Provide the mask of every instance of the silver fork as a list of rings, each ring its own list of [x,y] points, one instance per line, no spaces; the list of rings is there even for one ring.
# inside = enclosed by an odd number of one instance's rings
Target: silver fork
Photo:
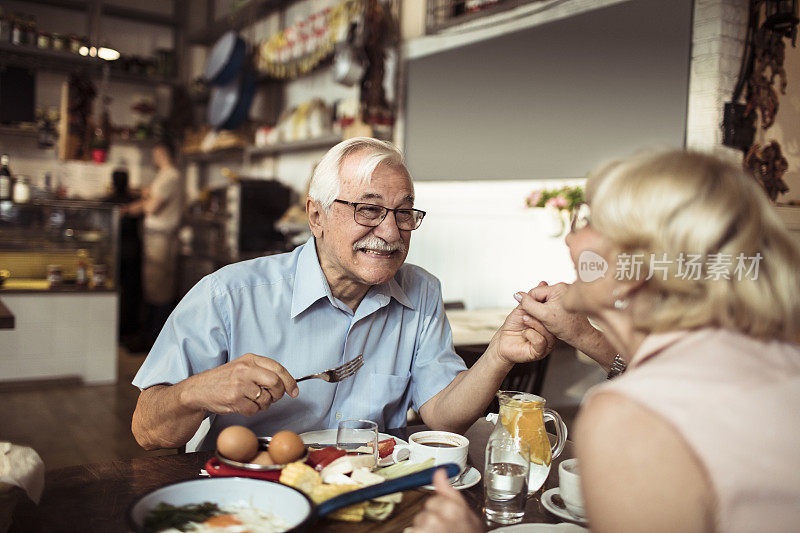
[[[364,364],[362,353],[355,358],[335,368],[318,373],[305,376],[295,380],[298,382],[313,378],[317,379],[321,379],[328,382],[338,382],[348,378],[355,374]]]

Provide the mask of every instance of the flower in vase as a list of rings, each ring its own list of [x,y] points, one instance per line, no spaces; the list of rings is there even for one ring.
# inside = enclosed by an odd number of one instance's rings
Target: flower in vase
[[[568,207],[568,203],[567,199],[560,195],[547,199],[545,206],[557,209],[563,209]]]
[[[533,192],[526,198],[526,205],[529,207],[537,207],[537,206],[542,198],[543,192],[544,191],[538,190]]]

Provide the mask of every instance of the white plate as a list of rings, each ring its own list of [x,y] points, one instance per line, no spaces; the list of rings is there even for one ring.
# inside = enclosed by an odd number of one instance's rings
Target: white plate
[[[564,508],[557,506],[552,499],[554,495],[559,495],[560,493],[558,487],[547,490],[543,494],[541,500],[544,507],[550,512],[558,517],[578,523],[586,526],[587,522],[585,519],[577,517]]]
[[[492,530],[492,533],[578,533],[587,532],[588,530],[578,525],[566,523],[555,524],[535,523],[526,523],[507,526]]]
[[[336,439],[337,429],[326,429],[306,432],[299,435],[304,443],[316,443],[336,446]],[[395,440],[396,444],[408,444],[405,440],[383,433],[379,433],[378,438],[379,441],[385,440],[391,438]],[[395,464],[390,455],[378,460],[378,466],[383,467]]]
[[[455,489],[460,490],[466,489],[475,486],[481,479],[481,473],[474,467],[470,466],[457,483],[452,485]],[[426,485],[421,488],[432,490],[436,490],[433,485]]]

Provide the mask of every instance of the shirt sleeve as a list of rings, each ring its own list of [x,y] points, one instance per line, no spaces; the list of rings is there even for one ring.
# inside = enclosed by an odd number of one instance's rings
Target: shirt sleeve
[[[467,369],[463,359],[455,353],[452,337],[452,332],[444,310],[439,280],[428,280],[428,289],[425,294],[421,329],[411,371],[411,393],[412,407],[417,411],[425,403],[447,386],[461,372]]]
[[[229,361],[230,331],[230,322],[224,303],[226,294],[215,289],[215,281],[212,274],[204,278],[187,293],[167,320],[154,345],[132,382],[134,386],[143,389],[159,384],[174,384],[200,372],[214,368]]]

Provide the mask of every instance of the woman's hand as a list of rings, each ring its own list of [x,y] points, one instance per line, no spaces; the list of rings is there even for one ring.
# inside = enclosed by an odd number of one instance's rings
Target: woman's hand
[[[527,293],[521,292],[516,293],[515,297],[520,304],[518,308],[523,311],[524,315],[521,320],[526,326],[537,328],[543,326],[549,332],[558,338],[589,356],[605,368],[608,369],[617,353],[602,333],[593,326],[585,315],[571,312],[565,309],[563,305],[563,296],[569,288],[569,284],[561,283],[550,286],[544,282]]]
[[[555,346],[556,338],[540,321],[532,317],[520,304],[508,316],[501,327],[494,335],[487,351],[493,351],[508,363],[514,364],[540,360],[550,353]],[[546,285],[543,281],[540,286]]]
[[[478,533],[484,531],[478,516],[470,510],[464,498],[449,483],[447,475],[443,469],[439,469],[434,473],[433,482],[436,493],[425,502],[424,509],[415,517],[413,525],[413,533]]]

